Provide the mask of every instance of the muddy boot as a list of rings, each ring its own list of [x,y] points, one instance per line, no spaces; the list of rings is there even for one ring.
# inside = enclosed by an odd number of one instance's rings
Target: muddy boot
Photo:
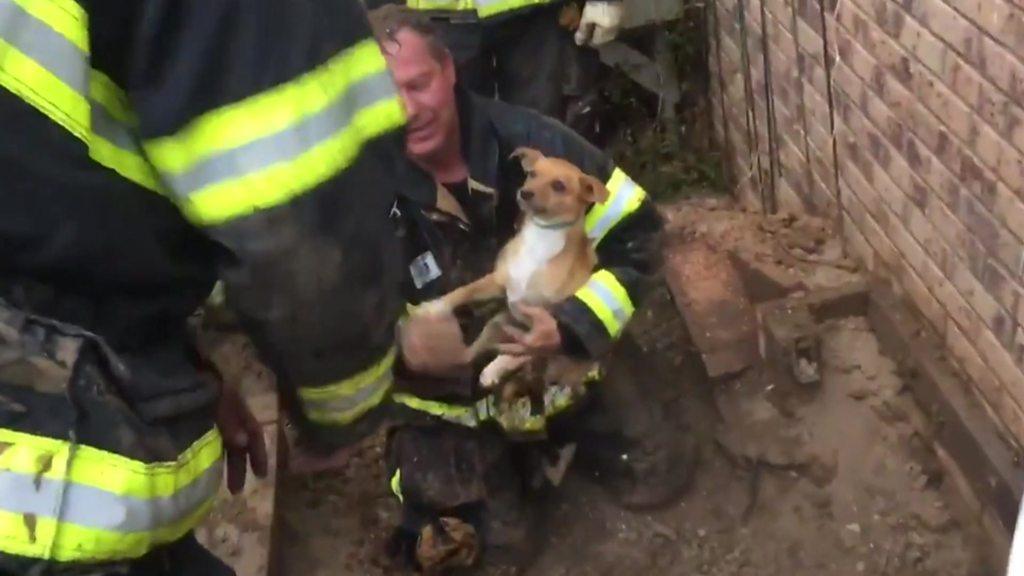
[[[447,574],[454,570],[472,567],[478,561],[480,549],[477,533],[472,525],[460,519],[452,517],[442,517],[438,521],[428,524],[420,531],[415,548],[415,559],[423,573],[429,576]]]

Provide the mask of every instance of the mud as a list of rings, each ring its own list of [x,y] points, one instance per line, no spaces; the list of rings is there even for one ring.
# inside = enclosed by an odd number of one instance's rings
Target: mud
[[[692,490],[676,504],[651,513],[627,512],[614,504],[597,481],[572,472],[546,507],[546,546],[525,574],[540,576],[628,574],[707,575],[996,575],[1000,560],[991,556],[984,532],[963,513],[929,446],[930,425],[908,394],[896,365],[880,353],[876,338],[863,318],[838,319],[822,326],[821,385],[792,391],[755,368],[729,381],[710,383],[704,376],[667,291],[661,291],[639,313],[632,327],[654,359],[650,367],[673,385],[659,401],[694,433],[703,454]],[[280,564],[284,575],[380,575],[400,573],[385,565],[384,542],[399,513],[386,485],[379,438],[367,444],[343,472],[315,477],[281,479],[278,510]],[[792,235],[794,220],[770,231],[776,224],[717,205],[710,209],[703,201],[674,209],[673,234],[701,235],[722,249],[737,249],[792,275],[809,289],[839,283],[857,275],[852,266],[830,250],[827,235],[806,242],[794,258],[792,246],[778,253],[775,244]],[[490,566],[484,574],[511,574]]]

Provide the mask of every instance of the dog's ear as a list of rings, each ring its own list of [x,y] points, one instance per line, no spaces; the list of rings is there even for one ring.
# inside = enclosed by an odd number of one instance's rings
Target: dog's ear
[[[593,203],[605,203],[611,194],[603,182],[589,175],[584,174],[580,176],[580,188],[582,197],[587,201]]]
[[[520,161],[525,171],[532,170],[538,161],[544,157],[542,153],[534,149],[525,147],[519,147],[512,153],[511,158],[516,159]]]

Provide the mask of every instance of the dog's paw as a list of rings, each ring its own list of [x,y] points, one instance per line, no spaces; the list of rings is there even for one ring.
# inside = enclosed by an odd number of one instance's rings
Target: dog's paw
[[[412,312],[414,316],[431,317],[444,316],[452,313],[452,308],[442,299],[436,299],[419,305]]]
[[[505,373],[504,367],[493,362],[487,365],[482,371],[479,378],[479,383],[482,388],[486,390],[490,390],[496,388],[500,385]]]

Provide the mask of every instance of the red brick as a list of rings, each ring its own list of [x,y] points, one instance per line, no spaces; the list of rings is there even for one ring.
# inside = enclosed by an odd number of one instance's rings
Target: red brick
[[[945,0],[949,5],[957,10],[1015,54],[1024,54],[1024,10],[1004,0]]]
[[[962,186],[965,169],[961,168],[961,179],[949,173],[941,162],[933,162],[931,167],[922,167],[917,172],[930,180],[931,188],[940,194],[949,205],[955,206],[958,217],[982,241],[986,248],[1010,269],[1016,269],[1024,252],[1024,245],[1019,236],[1024,234],[1019,228],[999,225],[978,198],[985,195],[960,195],[955,199],[950,196],[956,193],[958,185]],[[900,136],[905,139],[911,128],[915,134],[925,132],[935,121],[930,114],[912,114],[921,110],[908,93],[897,94],[883,77],[882,92],[889,94],[888,102],[896,102],[905,106],[894,108],[890,115],[881,104],[869,104],[865,109],[875,111],[875,122],[892,127],[897,120],[896,114],[902,113],[914,117],[915,121],[900,129]],[[859,83],[846,72],[847,68],[842,64],[855,64],[859,62],[862,69],[870,68],[870,56],[864,53],[854,42],[848,48],[853,58],[844,61],[836,70],[837,85],[860,92],[864,101],[873,101],[875,96],[869,95],[864,83]],[[1011,218],[1015,222],[1024,216],[1024,209],[1006,188],[997,183],[996,188],[996,199],[1000,205],[1008,205],[1010,210],[1000,215],[1004,222]],[[948,143],[944,145],[946,158],[953,149],[954,144]],[[917,150],[916,158],[931,161],[930,157]],[[975,185],[979,180],[977,174],[980,170],[975,163]],[[979,191],[989,186],[973,186],[973,190]],[[907,145],[905,141],[900,143],[906,152]],[[965,152],[963,157],[970,161],[969,155]],[[903,189],[909,191],[904,182]],[[1015,228],[1015,233],[1009,230]]]

